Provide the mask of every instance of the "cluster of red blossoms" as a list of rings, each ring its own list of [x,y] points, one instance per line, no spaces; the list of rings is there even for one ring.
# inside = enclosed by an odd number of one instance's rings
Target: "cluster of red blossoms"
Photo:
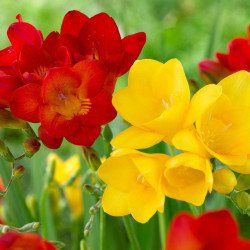
[[[112,105],[111,100],[117,78],[127,72],[139,55],[146,41],[146,35],[142,32],[127,36],[122,40],[117,26],[113,19],[105,13],[101,13],[90,18],[78,11],[70,11],[65,16],[63,20],[60,33],[52,31],[44,40],[42,33],[29,23],[23,22],[20,15],[17,16],[18,21],[9,26],[7,33],[11,46],[0,51],[0,108],[9,108],[16,117],[32,123],[42,123],[37,132],[45,145],[50,148],[59,148],[64,137],[70,142],[77,145],[91,146],[100,134],[101,126],[108,123],[115,118],[116,112]]]
[[[227,76],[240,70],[245,70],[250,72],[250,25],[248,28],[248,38],[241,38],[241,37],[233,39],[228,45],[229,53],[223,53],[217,52],[215,55],[217,59],[215,61],[210,59],[204,60],[199,63],[200,75],[204,82],[209,84],[210,83],[217,83],[221,80]]]

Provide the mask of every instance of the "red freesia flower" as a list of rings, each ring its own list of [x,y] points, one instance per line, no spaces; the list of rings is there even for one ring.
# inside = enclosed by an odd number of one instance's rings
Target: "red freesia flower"
[[[1,236],[0,239],[0,249],[3,250],[10,250],[8,249],[15,250],[56,250],[56,247],[51,243],[45,240],[43,240],[41,236],[36,234],[30,233],[25,233],[19,234],[15,232],[7,232],[7,233]]]
[[[200,75],[205,83],[216,83],[225,77],[240,70],[245,70],[250,72],[250,25],[248,28],[248,38],[236,38],[231,41],[228,45],[229,51],[228,53],[220,53],[218,52],[215,54],[217,59],[216,61],[210,59],[199,62]]]
[[[200,216],[196,218],[187,213],[181,213],[172,221],[167,239],[166,250],[237,250],[246,250],[250,249],[250,241],[239,238],[238,233],[238,228],[236,223],[229,211],[225,210],[219,210],[221,211],[209,212],[205,213]]]
[[[61,42],[70,49],[76,62],[85,59],[95,59],[100,61],[107,65],[109,73],[109,81],[106,82],[106,88],[111,93],[113,92],[116,80],[120,76],[126,73],[138,57],[146,41],[146,36],[144,32],[142,32],[127,36],[122,39],[121,38],[118,28],[114,20],[110,16],[105,13],[98,14],[90,18],[78,11],[69,11],[65,16],[61,28]]]
[[[101,128],[100,126],[109,122],[115,118],[116,112],[111,103],[111,94],[105,91],[103,87],[107,78],[108,71],[102,63],[96,60],[83,60],[71,67],[65,67],[53,68],[48,71],[43,82],[42,86],[38,84],[34,83],[27,84],[15,91],[10,102],[10,107],[13,114],[18,117],[27,121],[34,122],[41,122],[42,128],[39,129],[39,134],[45,145],[54,148],[58,145],[60,146],[61,142],[64,137],[73,144],[89,146],[96,140],[100,133]]]

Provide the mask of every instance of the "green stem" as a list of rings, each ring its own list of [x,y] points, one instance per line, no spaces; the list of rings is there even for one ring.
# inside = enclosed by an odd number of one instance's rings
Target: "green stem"
[[[46,210],[46,199],[47,191],[47,187],[44,187],[42,193],[42,195],[40,201],[40,220],[42,224],[42,234],[43,238],[47,239],[47,227]]]
[[[167,229],[166,225],[165,214],[163,213],[158,212],[158,220],[159,226],[160,236],[162,249],[163,249],[165,245],[166,235],[166,227]]]
[[[205,211],[206,213],[206,209],[205,200],[204,202],[200,208],[200,214],[204,213]]]
[[[189,203],[188,203],[190,210],[193,216],[197,216],[198,214],[197,210],[195,206]]]
[[[173,146],[171,145],[167,145],[168,147],[168,149],[170,156],[175,156],[175,151]]]
[[[128,236],[129,239],[133,249],[136,250],[140,250],[140,247],[137,239],[136,236],[132,223],[129,217],[130,216],[122,216],[123,220]]]
[[[102,207],[100,207],[100,250],[104,250],[105,248],[105,229],[104,231],[105,223],[105,214]]]

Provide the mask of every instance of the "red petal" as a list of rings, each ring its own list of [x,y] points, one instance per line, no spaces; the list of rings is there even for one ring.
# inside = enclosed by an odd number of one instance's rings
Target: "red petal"
[[[219,53],[219,52],[215,54],[220,64],[229,69],[230,70],[232,70],[229,63],[228,59],[228,55],[224,53]]]
[[[42,97],[45,104],[49,103],[47,102],[54,103],[58,103],[59,99],[59,92],[63,93],[64,94],[68,93],[72,94],[76,93],[77,89],[81,84],[81,80],[80,75],[76,71],[69,67],[60,67],[56,68],[53,68],[49,69],[43,82],[42,91]]]
[[[250,69],[250,44],[248,40],[243,38],[235,38],[229,45],[229,53],[228,60],[230,65],[233,70],[245,70],[249,71]]]
[[[89,18],[84,14],[78,11],[74,10],[66,13],[66,14],[64,17],[61,28],[61,34],[70,34],[75,36],[78,37],[80,31],[83,25]]]
[[[127,36],[122,39],[122,45],[125,52],[124,58],[121,67],[119,76],[120,76],[126,73],[130,68],[134,62],[138,57],[139,56],[144,45],[146,41],[146,35],[144,32],[140,32],[135,34]]]
[[[238,230],[237,225],[231,214],[226,210],[219,210],[221,211],[212,212],[208,212],[200,216],[197,220],[197,228],[199,236],[199,239],[204,242],[207,241],[221,240],[223,236],[224,237],[228,239],[236,239],[238,236]]]
[[[53,57],[54,56],[59,45],[59,40],[60,36],[58,32],[51,32],[44,41],[42,47],[44,49],[48,52],[51,57]]]
[[[167,240],[166,250],[198,250],[202,249],[202,244],[197,238],[195,234],[196,234],[196,221],[193,217],[186,213],[181,213],[173,220],[171,224],[170,229]]]
[[[76,145],[86,146],[90,146],[93,144],[100,134],[101,130],[101,127],[91,127],[93,128],[88,127],[80,126],[73,135],[66,137],[67,140],[72,143]]]
[[[104,64],[97,60],[84,60],[79,62],[73,67],[81,76],[81,82],[82,80],[81,86],[81,90],[79,90],[82,94],[83,99],[85,97],[89,98],[96,95],[103,87],[107,78],[107,69],[106,69]]]
[[[14,77],[16,76],[7,75],[5,76],[0,76],[0,107],[8,107],[9,105],[10,99],[13,92],[22,85],[18,78]]]
[[[17,22],[10,25],[7,32],[8,37],[13,47],[17,54],[18,54],[24,45],[27,44],[33,45],[37,47],[41,47],[43,40],[40,33],[35,27],[28,23],[22,22]]]
[[[16,54],[12,46],[10,46],[2,50],[0,50],[0,67],[11,67],[14,60],[18,59],[17,58]]]
[[[109,16],[105,13],[101,13],[94,16],[87,21],[86,21],[81,30],[79,35],[80,43],[81,48],[83,53],[87,59],[94,59],[107,60],[111,55],[118,54],[122,52],[122,46],[120,34],[117,26],[114,20]]]
[[[75,132],[79,125],[79,121],[77,117],[73,117],[71,120],[67,120],[67,118],[58,113],[57,113],[48,105],[41,105],[39,111],[39,118],[42,125],[49,135],[55,138],[60,138],[65,137],[71,135]]]
[[[68,48],[64,46],[60,46],[57,50],[55,55],[54,62],[54,66],[70,66],[72,65],[72,61],[71,54]]]
[[[52,62],[52,58],[50,56],[44,49],[35,47],[36,46],[28,45],[24,45],[20,53],[18,64],[19,64],[19,68],[21,73],[27,72],[32,73],[34,73],[43,77],[46,73],[47,70]]]
[[[116,117],[117,113],[112,104],[111,99],[112,101],[112,96],[105,91],[101,91],[98,95],[90,99],[91,104],[90,109],[86,115],[84,115],[80,116],[80,119],[83,126],[87,126],[94,127],[103,125],[108,123],[114,119]]]
[[[33,123],[39,122],[38,115],[38,109],[41,102],[41,86],[38,84],[32,83],[23,86],[17,89],[12,95],[10,102],[10,108],[12,113],[19,118],[30,122],[35,122]]]
[[[45,146],[52,149],[56,149],[60,148],[61,144],[62,144],[63,138],[54,138],[49,135],[45,129],[41,126],[38,129],[38,134],[40,138]]]

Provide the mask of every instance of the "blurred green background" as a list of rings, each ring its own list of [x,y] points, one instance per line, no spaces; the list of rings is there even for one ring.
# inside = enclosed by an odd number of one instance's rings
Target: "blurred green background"
[[[235,37],[240,36],[247,37],[247,28],[250,23],[250,0],[212,0],[208,1],[194,0],[139,0],[135,1],[129,0],[74,0],[70,1],[64,0],[0,0],[0,50],[9,45],[6,33],[8,27],[11,23],[16,21],[15,16],[20,12],[23,20],[32,24],[43,32],[45,38],[50,31],[56,30],[60,32],[60,25],[66,12],[74,9],[82,12],[89,16],[102,12],[106,12],[114,18],[120,30],[122,37],[136,32],[143,31],[147,34],[147,41],[140,58],[150,58],[165,62],[171,58],[178,58],[183,64],[187,77],[192,78],[200,82],[197,65],[199,61],[212,56],[215,51],[227,51],[227,43]],[[39,213],[33,219],[28,210],[22,196],[29,194],[33,194],[37,201],[36,209],[38,209],[43,183],[43,177],[46,165],[46,155],[52,151],[42,146],[40,151],[31,159],[25,159],[21,162],[26,168],[25,176],[13,184],[7,198],[4,202],[5,210],[10,225],[20,226],[33,220],[39,220]],[[84,207],[85,211],[83,220],[73,221],[67,208],[62,211],[63,216],[59,215],[60,219],[59,225],[52,216],[52,209],[48,199],[46,204],[47,208],[49,239],[65,241],[67,245],[66,249],[79,249],[79,245],[75,245],[79,239],[83,237],[83,225],[89,220],[88,208],[97,201],[84,192]],[[142,249],[159,249],[160,242],[157,222],[157,218],[153,217],[145,226],[134,222]],[[120,220],[108,217],[106,236],[108,249],[128,249],[126,234]],[[208,197],[207,205],[210,210],[227,206],[232,208],[240,223],[241,235],[250,238],[250,222],[249,217],[240,215],[233,207],[229,200],[218,194],[212,194],[213,202],[209,202],[212,197]],[[22,143],[26,138],[21,132],[1,128],[0,135],[16,156],[23,153]],[[63,147],[55,151],[65,160],[75,153],[80,154],[80,147],[74,146],[64,141]],[[98,229],[98,214],[94,222],[93,230],[87,241],[92,250],[98,249],[99,227]],[[116,120],[110,123],[114,136],[127,126],[118,115]],[[0,172],[6,186],[10,173],[8,166],[1,160]],[[188,208],[176,202],[171,204],[167,202],[171,206],[166,209],[173,215],[179,210]],[[103,145],[100,137],[94,146],[100,155],[104,155]],[[117,89],[126,85],[127,74],[118,80]],[[86,165],[81,157],[82,167],[86,171]]]

